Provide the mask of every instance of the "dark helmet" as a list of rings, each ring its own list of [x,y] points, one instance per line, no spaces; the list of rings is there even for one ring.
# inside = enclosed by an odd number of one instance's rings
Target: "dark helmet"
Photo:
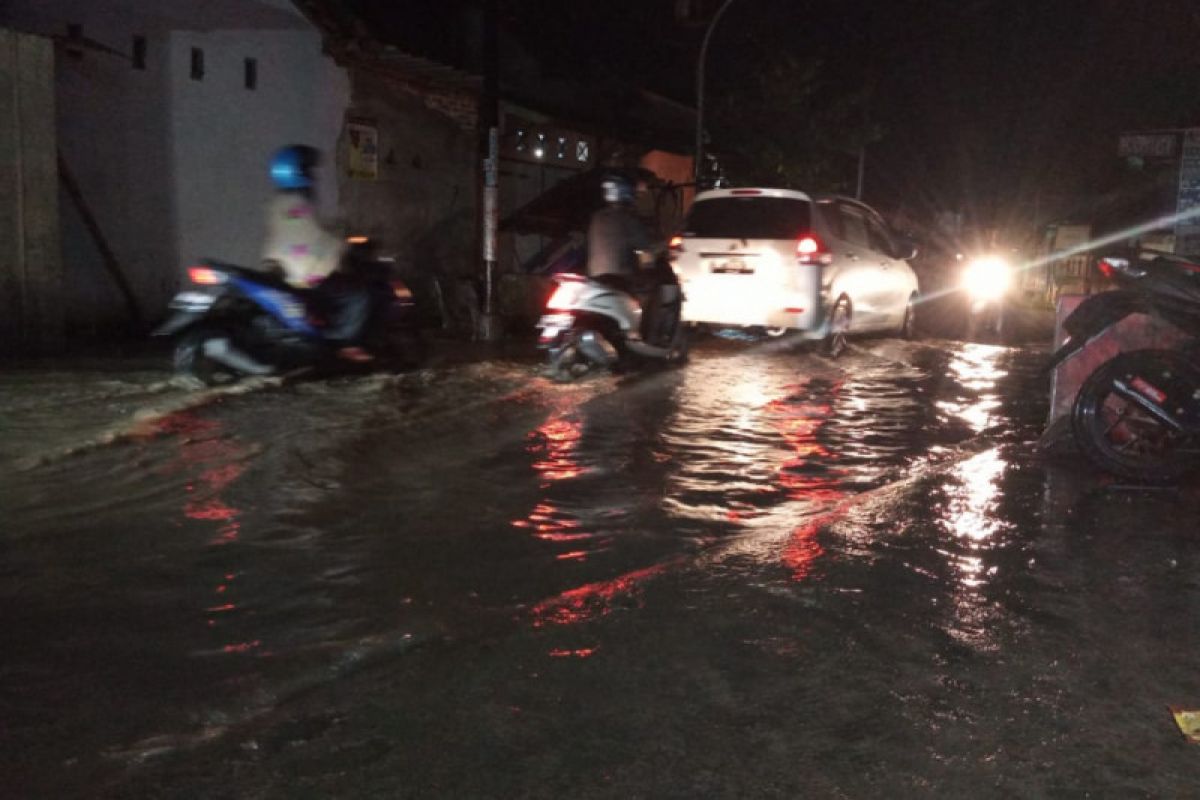
[[[282,190],[308,189],[314,185],[313,170],[319,162],[319,152],[314,148],[303,145],[292,145],[281,149],[274,154],[270,163],[270,176],[276,187]]]
[[[609,204],[630,203],[635,200],[635,190],[633,184],[626,178],[620,175],[614,174],[605,177],[601,183],[604,201]]]

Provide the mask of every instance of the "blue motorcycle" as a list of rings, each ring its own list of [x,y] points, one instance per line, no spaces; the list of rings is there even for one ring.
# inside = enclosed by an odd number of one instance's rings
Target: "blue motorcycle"
[[[272,375],[305,368],[343,371],[354,366],[336,357],[336,346],[322,333],[331,310],[322,306],[321,298],[311,291],[298,290],[271,273],[209,260],[186,271],[190,283],[169,304],[174,313],[154,334],[175,337],[174,364],[176,371],[210,386],[229,384],[248,376]],[[368,290],[370,309],[361,344],[377,356],[369,368],[411,368],[419,366],[425,355],[413,294],[405,283],[389,275],[387,265],[359,258],[354,266],[352,279]]]

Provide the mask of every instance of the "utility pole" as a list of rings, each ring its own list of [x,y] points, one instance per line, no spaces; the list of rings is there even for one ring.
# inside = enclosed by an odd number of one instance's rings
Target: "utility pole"
[[[483,170],[482,217],[482,253],[485,283],[484,287],[483,310],[479,320],[478,338],[487,341],[499,339],[500,327],[495,305],[498,253],[497,238],[498,228],[499,92],[498,0],[486,0],[484,7],[483,46],[483,89],[480,100],[479,114],[480,142]]]
[[[733,0],[725,0],[718,10],[709,24],[704,35],[698,59],[696,76],[697,108],[697,116],[695,137],[694,178],[696,185],[696,191],[700,190],[700,183],[704,152],[703,138],[704,96],[704,74],[707,49],[714,30],[718,22]]]

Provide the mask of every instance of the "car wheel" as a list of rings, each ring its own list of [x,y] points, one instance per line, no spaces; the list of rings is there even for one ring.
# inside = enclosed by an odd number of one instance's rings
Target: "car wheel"
[[[689,329],[680,323],[676,328],[670,347],[670,351],[666,362],[673,365],[682,365],[687,363],[689,357],[690,337]]]
[[[830,313],[827,333],[823,342],[823,353],[831,358],[837,358],[847,349],[847,335],[850,328],[852,317],[852,308],[849,298],[842,294],[835,303]]]
[[[917,338],[917,332],[916,328],[917,318],[917,297],[914,295],[910,297],[906,306],[904,318],[898,332],[901,338],[908,340],[913,340]]]

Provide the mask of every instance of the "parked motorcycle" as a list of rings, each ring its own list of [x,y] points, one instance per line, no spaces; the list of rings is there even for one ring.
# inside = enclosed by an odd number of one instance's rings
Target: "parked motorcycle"
[[[1144,349],[1121,353],[1098,367],[1083,382],[1073,404],[1071,418],[1073,436],[1080,449],[1096,465],[1114,474],[1146,483],[1174,482],[1195,463],[1200,452],[1200,339],[1194,339],[1178,349]],[[1135,262],[1120,257],[1100,260],[1100,271],[1114,280],[1121,289],[1088,297],[1063,323],[1069,338],[1052,357],[1051,366],[1059,364],[1113,324],[1136,312],[1156,316],[1193,336],[1200,336],[1200,266],[1175,256],[1157,254]]]
[[[209,260],[187,270],[190,285],[178,293],[169,305],[174,313],[154,334],[175,337],[174,360],[176,371],[211,386],[233,383],[247,376],[262,376],[307,367],[322,369],[346,369],[350,365],[335,356],[335,349],[322,333],[326,312],[310,291],[297,290],[272,273]],[[378,357],[371,367],[414,367],[424,358],[424,345],[419,330],[412,293],[404,283],[390,276],[387,264],[369,258],[365,241],[354,241],[346,268],[366,287],[370,297],[370,309],[362,344]]]
[[[550,375],[560,381],[570,381],[598,368],[625,368],[640,363],[678,364],[687,360],[688,334],[681,315],[683,299],[681,288],[669,264],[660,262],[657,288],[649,301],[649,320],[645,317],[628,279],[621,276],[600,276],[593,278],[564,273],[554,277],[558,285],[547,302],[546,313],[539,320],[539,347],[546,350]]]

